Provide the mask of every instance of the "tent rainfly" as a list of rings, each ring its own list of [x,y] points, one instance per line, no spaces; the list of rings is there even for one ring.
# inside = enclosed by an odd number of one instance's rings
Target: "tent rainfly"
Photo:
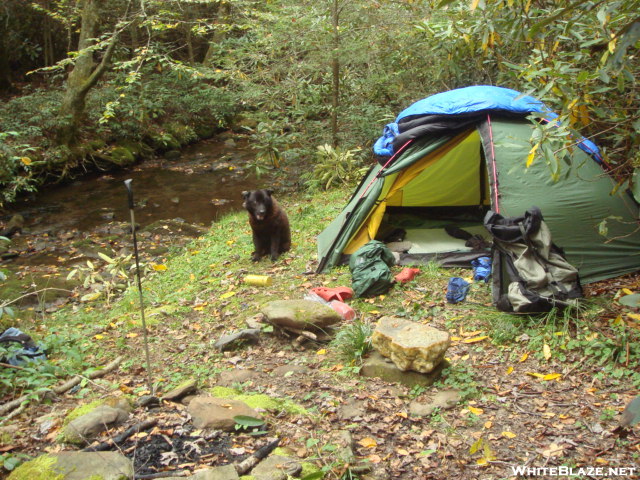
[[[532,206],[540,208],[552,235],[554,243],[563,248],[569,261],[578,268],[583,284],[640,270],[640,232],[635,232],[639,213],[638,204],[627,188],[616,188],[616,182],[609,176],[597,146],[587,139],[578,139],[560,180],[554,182],[547,164],[537,161],[526,167],[534,125],[528,118],[530,114],[538,114],[540,121],[552,121],[555,116],[538,100],[513,90],[491,86],[471,86],[437,94],[418,101],[400,113],[395,122],[387,125],[373,148],[379,160],[364,177],[344,209],[318,237],[319,273],[348,260],[348,256],[370,240],[387,238],[390,232],[401,231],[409,248],[400,257],[399,263],[405,265],[434,260],[443,265],[468,266],[470,261],[482,254],[465,246],[464,240],[453,238],[444,227],[454,225],[472,234],[491,238],[481,224],[488,209],[508,217],[521,215]],[[609,224],[608,240],[599,233],[599,224],[609,216],[617,219]]]

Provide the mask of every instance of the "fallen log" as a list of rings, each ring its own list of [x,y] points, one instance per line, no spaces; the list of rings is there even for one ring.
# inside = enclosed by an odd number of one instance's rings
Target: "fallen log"
[[[280,439],[276,439],[276,440],[264,446],[257,450],[251,455],[241,462],[234,464],[237,473],[241,476],[246,474],[254,468],[261,460],[265,458],[279,445]]]
[[[44,396],[52,391],[57,394],[62,394],[81,382],[83,378],[95,379],[101,377],[110,372],[116,369],[124,357],[118,357],[103,368],[92,372],[86,375],[77,375],[70,380],[57,387],[52,388],[40,389],[30,394],[20,397],[0,406],[0,416],[3,416],[25,403],[35,400],[40,401]]]

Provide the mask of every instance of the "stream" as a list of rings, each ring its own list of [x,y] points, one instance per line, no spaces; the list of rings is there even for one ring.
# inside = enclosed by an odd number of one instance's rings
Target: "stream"
[[[109,255],[129,253],[131,249],[130,214],[124,180],[131,178],[135,204],[135,219],[139,233],[139,246],[149,260],[160,256],[168,250],[157,245],[180,245],[201,234],[222,215],[242,208],[242,191],[258,188],[259,181],[247,166],[255,157],[244,141],[228,138],[203,141],[183,149],[178,159],[157,157],[138,164],[129,170],[89,175],[65,185],[49,187],[10,206],[0,217],[0,227],[16,214],[24,216],[23,232],[14,236],[6,252],[12,257],[0,262],[0,268],[8,278],[0,299],[14,298],[32,290],[49,287],[67,289],[73,288],[66,280],[66,274],[72,267],[89,259],[99,259],[98,251]],[[37,303],[51,307],[52,302],[64,303],[69,295],[50,293],[44,301],[39,298]],[[145,239],[153,240],[154,249],[145,248]],[[36,300],[32,298],[25,305],[32,305]]]

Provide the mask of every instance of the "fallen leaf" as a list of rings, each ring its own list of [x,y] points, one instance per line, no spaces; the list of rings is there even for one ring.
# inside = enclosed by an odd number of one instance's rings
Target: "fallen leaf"
[[[527,359],[529,355],[528,353],[524,353],[521,357],[519,361],[521,363],[527,360]]]
[[[463,343],[469,344],[472,343],[476,343],[484,340],[490,337],[486,336],[478,336],[480,337],[475,337],[463,340]]]
[[[476,415],[481,415],[485,412],[484,411],[483,409],[470,406],[468,406],[467,409],[472,413]]]
[[[543,346],[543,354],[545,359],[548,360],[551,358],[551,350],[548,344],[545,343]]]
[[[158,264],[152,263],[151,265],[154,271],[166,271],[168,267],[166,265],[162,264]]]
[[[508,431],[504,431],[500,433],[502,436],[510,439],[515,438],[517,435],[515,433]]]
[[[327,352],[326,349],[321,349],[316,352],[317,355],[326,355]]]
[[[398,448],[397,450],[396,448],[396,453],[401,456],[405,456],[409,455],[409,451],[406,451],[408,450],[402,448]]]
[[[237,294],[233,291],[228,291],[220,296],[221,299],[224,299],[229,298]]]
[[[563,374],[556,373],[553,373],[545,375],[542,377],[543,381],[548,381],[557,379],[563,376],[561,375]]]
[[[358,444],[365,448],[374,448],[378,445],[377,444],[376,440],[370,437],[366,437],[359,441]]]
[[[508,375],[510,375],[513,371],[515,369],[511,366],[507,368],[506,373]]]

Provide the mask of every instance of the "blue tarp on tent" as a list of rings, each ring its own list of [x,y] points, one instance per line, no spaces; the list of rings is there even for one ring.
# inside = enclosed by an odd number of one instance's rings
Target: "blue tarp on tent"
[[[432,115],[468,115],[484,111],[503,112],[525,116],[533,112],[540,113],[546,120],[551,121],[558,116],[550,111],[542,102],[532,97],[511,89],[492,86],[481,85],[461,88],[439,93],[418,101],[401,112],[393,123],[384,126],[383,135],[374,143],[374,151],[376,155],[387,157],[395,154],[393,141],[402,131],[402,121]],[[582,138],[578,146],[597,161],[602,162],[598,147],[592,141]]]

